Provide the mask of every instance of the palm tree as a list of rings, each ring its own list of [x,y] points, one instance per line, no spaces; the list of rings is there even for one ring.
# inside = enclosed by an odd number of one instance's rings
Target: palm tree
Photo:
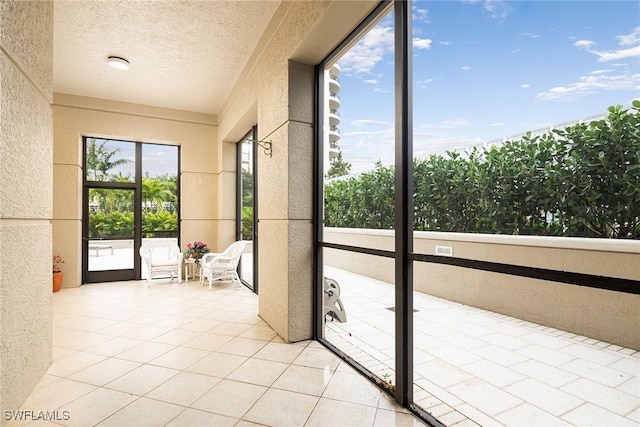
[[[166,181],[161,181],[154,178],[143,178],[142,183],[142,196],[144,205],[153,205],[154,201],[162,210],[162,202],[170,200],[174,197],[175,192],[172,191],[166,183]]]
[[[88,140],[87,154],[86,158],[88,178],[92,178],[93,181],[104,181],[108,175],[108,171],[119,166],[130,163],[132,161],[123,158],[112,160],[115,155],[121,150],[117,149],[110,151],[106,149],[107,140],[100,140],[103,141],[99,144],[95,138],[89,138]],[[88,176],[91,172],[93,176]]]

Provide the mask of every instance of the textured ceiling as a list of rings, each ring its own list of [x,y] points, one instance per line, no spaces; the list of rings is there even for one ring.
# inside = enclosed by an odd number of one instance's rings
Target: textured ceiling
[[[113,0],[89,1],[55,0],[54,5],[54,61],[53,84],[54,92],[85,96],[192,111],[219,114],[225,100],[267,25],[278,7],[281,1],[155,0]],[[107,66],[106,60],[109,55],[121,56],[129,60],[132,68],[128,71],[118,71]]]

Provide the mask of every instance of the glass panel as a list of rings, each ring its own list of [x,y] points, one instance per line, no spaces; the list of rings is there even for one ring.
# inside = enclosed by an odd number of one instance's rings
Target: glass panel
[[[142,225],[143,237],[150,238],[178,238],[178,189],[177,184],[178,162],[178,147],[153,144],[142,144]]]
[[[324,294],[323,306],[324,338],[329,342],[376,376],[383,386],[390,388],[395,384],[395,315],[394,262],[393,258],[385,258],[353,252],[324,248],[323,253]]]
[[[640,205],[629,201],[640,200],[638,138],[629,136],[640,115],[630,104],[637,95],[637,65],[629,51],[638,44],[637,4],[626,2],[415,2],[413,13],[414,166],[415,200],[414,247],[416,254],[453,257],[464,266],[467,259],[500,263],[506,274],[414,261],[414,402],[446,424],[470,424],[466,418],[479,425],[510,424],[536,419],[543,425],[562,424],[568,411],[566,395],[556,394],[568,379],[561,380],[562,367],[591,364],[581,358],[588,352],[595,361],[609,344],[583,336],[589,323],[600,332],[607,327],[592,316],[609,311],[614,292],[598,290],[599,297],[583,305],[593,289],[510,275],[507,267],[516,265],[623,278],[637,277],[637,269],[625,252],[633,241],[614,242],[627,248],[613,249],[609,238],[639,239]],[[554,72],[540,72],[552,66]]]
[[[240,143],[241,157],[241,197],[240,201],[241,205],[241,222],[240,239],[245,241],[246,246],[241,258],[240,267],[240,275],[241,279],[251,285],[253,282],[253,238],[254,232],[253,228],[254,222],[254,199],[253,176],[253,144],[250,136]]]
[[[339,59],[325,70],[324,141],[324,242],[394,251],[394,206],[395,202],[394,155],[395,136],[394,117],[394,70],[393,65],[394,45],[393,14],[388,14]],[[385,386],[391,388],[395,382],[394,259],[324,248],[323,252],[325,285],[324,294],[324,335],[326,340],[373,374]],[[372,279],[379,272],[384,279]]]
[[[413,15],[429,19],[414,19],[414,138],[416,198],[415,230],[491,234],[571,237],[640,239],[640,203],[628,203],[640,199],[640,174],[639,140],[634,134],[640,113],[629,104],[638,97],[637,62],[630,49],[638,43],[638,5],[630,2],[528,2],[494,2],[490,8],[482,8],[483,2],[440,2],[416,3],[422,12]],[[539,72],[550,63],[555,64],[552,72]]]
[[[141,212],[142,218],[142,245],[150,239],[167,239],[178,245],[178,232],[179,228],[178,217],[178,147],[174,146],[154,144],[142,144],[142,208]],[[146,279],[147,269],[142,267],[141,278]],[[192,268],[188,271],[192,274],[198,269]]]
[[[97,138],[86,138],[86,181],[125,182],[135,182],[135,143],[131,142],[101,139]]]
[[[133,269],[134,197],[134,190],[112,189],[89,189],[89,271],[94,271],[124,269]]]

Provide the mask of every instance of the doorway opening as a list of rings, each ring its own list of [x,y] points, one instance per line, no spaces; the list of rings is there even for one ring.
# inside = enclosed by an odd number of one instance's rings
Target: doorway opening
[[[82,283],[89,283],[144,279],[138,250],[143,242],[149,239],[169,239],[179,246],[179,147],[175,146],[100,138],[83,137],[84,190],[83,194]]]
[[[257,159],[256,152],[257,144],[253,141],[257,141],[257,127],[255,126],[237,143],[237,181],[236,240],[241,240],[245,242],[245,249],[241,257],[239,268],[239,275],[243,284],[258,293],[258,283],[257,279],[258,271],[257,265],[258,247],[257,193]]]

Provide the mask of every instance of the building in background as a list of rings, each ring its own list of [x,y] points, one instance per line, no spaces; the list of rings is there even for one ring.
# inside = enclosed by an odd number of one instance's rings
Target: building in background
[[[339,139],[340,141],[340,131],[338,126],[340,122],[340,115],[339,111],[340,105],[340,95],[339,97],[340,85],[339,79],[340,69],[338,63],[334,63],[329,69],[325,71],[326,75],[325,82],[325,94],[329,95],[325,97],[325,103],[324,107],[328,117],[328,131],[324,132],[325,137],[328,141],[325,140],[324,162],[323,162],[325,176],[331,165],[335,160],[340,152]]]

